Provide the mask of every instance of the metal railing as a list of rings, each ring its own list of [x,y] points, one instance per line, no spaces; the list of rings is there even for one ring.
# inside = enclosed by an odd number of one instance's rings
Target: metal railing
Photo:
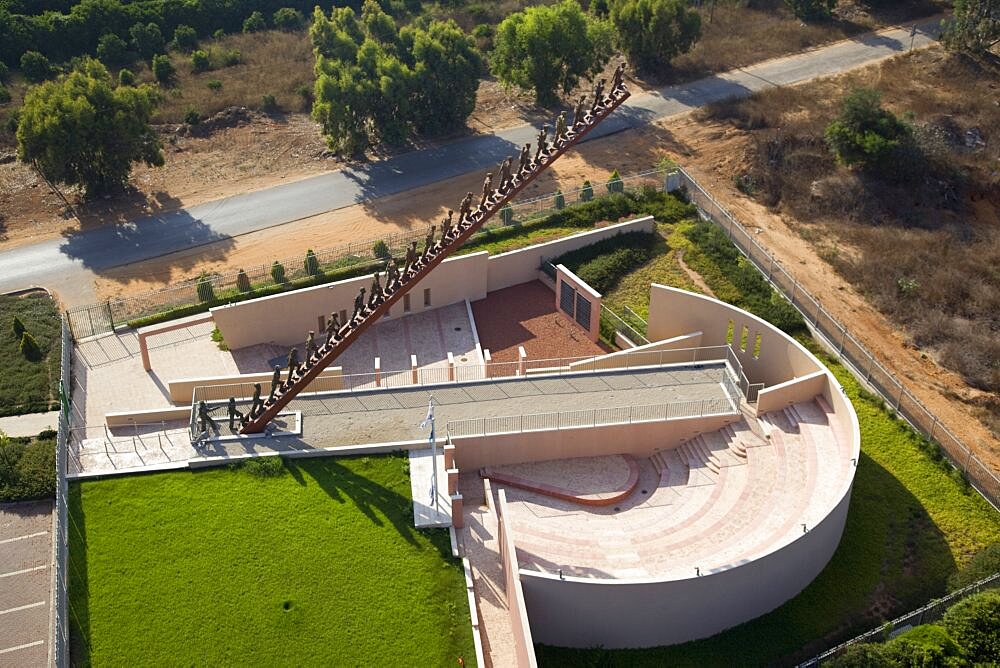
[[[1000,573],[994,574],[949,594],[939,599],[935,599],[923,606],[907,613],[884,625],[871,630],[837,646],[809,660],[799,664],[799,668],[808,668],[818,665],[822,662],[836,657],[849,647],[856,644],[886,641],[892,630],[900,630],[933,622],[940,618],[951,605],[969,596],[985,590],[1000,587]]]
[[[60,389],[65,402],[60,406],[56,444],[56,480],[55,501],[56,507],[53,546],[52,606],[50,636],[50,663],[58,668],[69,666],[68,589],[67,573],[68,565],[68,485],[67,481],[68,443],[70,429],[71,411],[67,410],[70,403],[73,344],[67,319],[64,314],[61,319],[61,352]]]
[[[995,507],[1000,508],[1000,477],[972,452],[970,447],[949,429],[891,372],[884,367],[847,328],[829,313],[776,259],[770,252],[760,245],[741,223],[690,176],[690,174],[680,168],[680,184],[685,187],[689,200],[696,205],[706,219],[718,225],[728,236],[736,248],[751,261],[772,286],[789,300],[815,332],[819,334],[838,355],[849,371],[865,385],[871,388],[900,416],[918,432],[938,443],[953,466],[963,471],[974,488]]]
[[[189,306],[193,308],[203,302],[224,303],[227,299],[236,300],[252,293],[258,295],[292,288],[293,282],[303,282],[311,276],[306,264],[306,248],[301,255],[279,259],[281,281],[275,278],[272,263],[251,266],[242,272],[214,273],[205,277],[178,282],[172,286],[132,296],[118,297],[103,302],[70,309],[67,313],[74,338],[79,339],[109,332],[132,321]],[[339,271],[382,262],[390,256],[401,257],[411,241],[423,242],[430,227],[423,227],[415,230],[361,240],[328,249],[314,250],[315,265],[323,274],[334,274]],[[511,216],[505,221],[503,216],[498,216],[470,239],[475,240],[497,228],[520,225],[577,203],[587,201],[586,189],[580,188],[563,193],[553,193],[513,203]],[[647,186],[663,189],[666,170],[657,169],[621,178],[626,190],[637,190]],[[606,184],[596,183],[591,190],[599,196],[607,193]]]
[[[645,332],[641,332],[630,323],[602,303],[601,306],[601,322],[606,326],[601,329],[607,329],[608,333],[617,332],[637,346],[651,343],[646,336]]]
[[[739,412],[737,405],[729,399],[714,398],[681,402],[559,412],[540,413],[468,419],[448,422],[445,427],[448,438],[457,438],[556,430],[663,421],[675,419],[719,415],[733,415]]]

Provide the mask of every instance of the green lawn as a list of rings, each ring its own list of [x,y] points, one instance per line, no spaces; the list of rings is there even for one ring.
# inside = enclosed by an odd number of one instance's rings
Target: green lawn
[[[241,468],[124,477],[73,484],[70,493],[70,611],[74,663],[101,665],[393,665],[440,666],[476,663],[461,563],[451,558],[447,530],[414,530],[406,457],[396,455],[367,458],[288,460],[275,478],[254,475]]]
[[[820,352],[811,340],[800,337],[833,371],[847,391],[858,413],[862,439],[862,457],[857,471],[845,533],[836,554],[821,575],[798,596],[771,613],[708,639],[675,646],[634,651],[578,650],[537,646],[539,665],[606,666],[656,666],[671,665],[712,666],[788,664],[809,658],[832,643],[844,640],[946,592],[948,578],[982,548],[1000,540],[1000,515],[928,450],[927,444],[884,408],[882,402],[865,392],[841,365]],[[626,305],[644,315],[648,310],[650,281],[692,289],[690,280],[676,261],[676,250],[685,249],[685,260],[723,300],[761,309],[763,318],[773,315],[794,331],[801,329],[780,303],[763,298],[759,284],[737,264],[741,261],[718,247],[717,236],[694,233],[695,220],[662,219],[657,230],[663,241],[654,257],[643,266],[621,277],[604,299],[613,309]]]
[[[44,294],[32,294],[22,297],[0,296],[0,370],[0,416],[15,415],[58,409],[58,384],[60,369],[61,326],[58,308],[53,300]],[[13,322],[15,315],[19,318],[37,342],[43,357],[37,361],[28,360],[19,349],[21,337],[14,334]]]

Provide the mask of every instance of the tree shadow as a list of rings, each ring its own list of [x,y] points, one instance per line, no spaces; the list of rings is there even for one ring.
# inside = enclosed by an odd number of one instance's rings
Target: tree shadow
[[[89,615],[89,597],[87,537],[85,515],[83,510],[81,486],[77,483],[69,485],[68,506],[68,538],[69,548],[67,581],[70,643],[70,665],[90,665],[90,649],[91,633]]]
[[[139,218],[163,213],[183,208],[181,200],[164,191],[158,191],[147,194],[130,184],[123,191],[112,197],[82,201],[75,206],[76,216],[82,231],[97,228],[110,224],[126,225]]]

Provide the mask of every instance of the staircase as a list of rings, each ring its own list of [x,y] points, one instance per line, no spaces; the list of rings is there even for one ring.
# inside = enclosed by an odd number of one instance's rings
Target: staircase
[[[610,92],[596,100],[592,110],[578,123],[567,124],[567,131],[536,154],[536,160],[530,160],[523,171],[515,167],[510,169],[510,178],[491,191],[482,205],[471,209],[466,215],[459,213],[459,219],[447,236],[433,245],[409,267],[400,270],[398,280],[385,286],[384,292],[363,305],[358,314],[348,322],[290,377],[263,404],[260,410],[243,425],[240,434],[254,434],[263,432],[272,419],[298,394],[305,388],[370,326],[377,322],[386,312],[450,254],[459,248],[497,212],[501,209],[542,172],[618,108],[630,95],[618,71]]]

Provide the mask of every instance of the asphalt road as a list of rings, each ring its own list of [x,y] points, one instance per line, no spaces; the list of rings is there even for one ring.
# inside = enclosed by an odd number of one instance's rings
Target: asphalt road
[[[66,307],[94,302],[93,277],[108,269],[208,243],[218,241],[407,190],[494,165],[509,155],[515,155],[520,145],[533,141],[538,129],[527,124],[492,134],[468,137],[437,148],[417,150],[365,166],[344,169],[171,212],[140,218],[128,225],[107,226],[0,252],[0,293],[35,286],[44,286],[57,293]],[[635,96],[588,136],[588,141],[728,98],[745,96],[769,87],[793,84],[850,70],[907,51],[934,43],[938,30],[938,18],[919,22],[912,38],[910,27],[890,29],[703,79]]]

